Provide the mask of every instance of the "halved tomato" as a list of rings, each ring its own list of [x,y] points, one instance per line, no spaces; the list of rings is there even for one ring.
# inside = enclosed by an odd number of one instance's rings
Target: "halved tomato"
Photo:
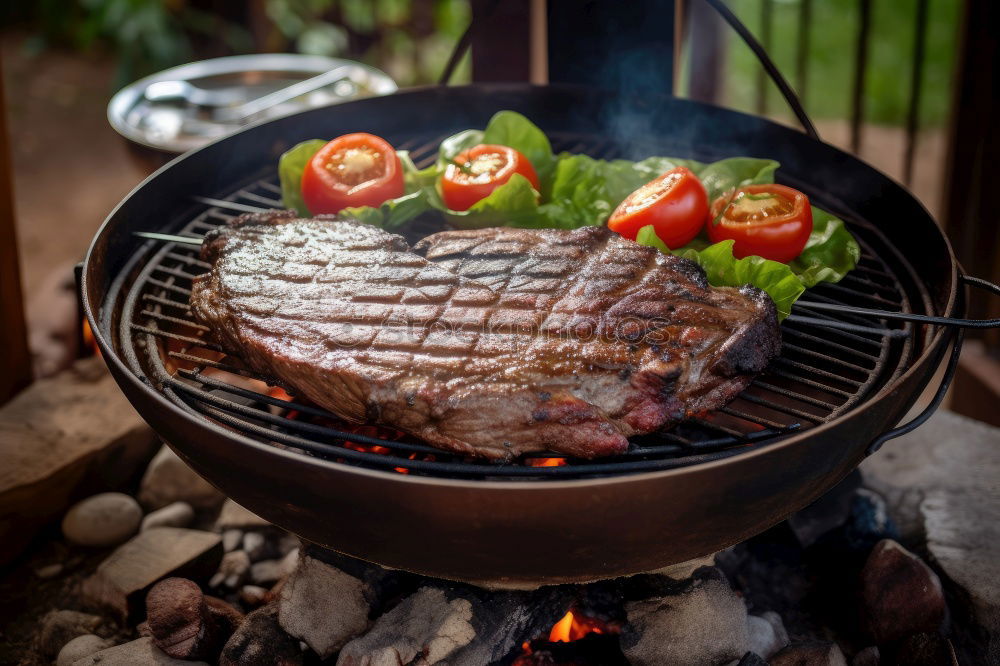
[[[441,178],[441,191],[444,202],[450,210],[466,211],[475,203],[488,196],[498,187],[508,182],[516,172],[527,178],[535,190],[539,190],[539,181],[536,171],[528,159],[520,152],[507,146],[488,144],[480,144],[455,157],[447,167]]]
[[[404,192],[404,183],[401,163],[392,146],[383,139],[374,135],[365,133],[354,133],[341,136],[329,142],[316,153],[306,166],[302,176],[301,188],[303,200],[312,214],[336,213],[347,207],[366,206],[377,206],[389,199],[402,196]]]
[[[795,259],[803,250],[812,232],[813,222],[811,207],[806,195],[790,187],[776,184],[763,184],[743,187],[716,199],[712,205],[711,216],[707,223],[707,233],[713,243],[731,239],[735,241],[733,249],[734,255],[738,258],[754,255],[785,263]]]
[[[653,225],[657,235],[670,249],[677,249],[687,244],[697,235],[704,224],[708,213],[707,192],[695,174],[685,167],[675,167],[636,190],[622,201],[612,214],[608,222],[608,228],[627,238],[634,240],[639,230],[648,225]]]

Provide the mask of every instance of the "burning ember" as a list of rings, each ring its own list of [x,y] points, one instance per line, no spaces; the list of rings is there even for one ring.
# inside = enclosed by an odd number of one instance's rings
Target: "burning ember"
[[[593,636],[619,633],[619,627],[613,624],[580,613],[571,609],[557,622],[552,626],[547,637],[525,642],[522,646],[523,653],[513,662],[513,666],[538,666],[539,664],[562,663],[560,659],[553,662],[553,655],[549,654],[555,644],[572,643]]]
[[[607,628],[603,622],[583,615],[578,616],[569,610],[562,619],[553,626],[548,637],[549,642],[569,642],[579,640],[591,633],[596,634],[603,634]]]
[[[81,351],[81,356],[87,356],[94,355],[101,356],[101,352],[96,342],[96,340],[88,321],[85,318],[82,323],[82,336],[81,334],[83,348]]]
[[[401,431],[377,426],[322,420],[323,424],[348,432],[368,437],[392,441],[402,441],[407,435]],[[383,455],[393,454],[393,450],[389,447],[378,445],[361,443],[344,440],[342,444],[345,448],[364,453],[371,453]],[[421,460],[432,461],[436,458],[431,454],[411,453],[406,457],[410,460]],[[397,466],[392,469],[399,474],[409,474],[410,470],[405,467]]]
[[[545,458],[530,458],[526,460],[526,465],[533,467],[547,467],[564,466],[568,463],[565,458],[557,457],[549,457]]]

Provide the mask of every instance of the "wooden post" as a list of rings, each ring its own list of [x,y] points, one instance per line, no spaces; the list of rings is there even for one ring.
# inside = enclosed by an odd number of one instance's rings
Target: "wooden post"
[[[688,4],[687,18],[688,42],[690,46],[690,55],[688,87],[688,97],[693,100],[711,103],[718,103],[720,98],[720,87],[725,58],[725,41],[722,34],[723,23],[716,12],[706,3],[701,0],[694,0]],[[680,61],[679,53],[676,58]]]
[[[994,76],[1000,64],[1000,52],[995,33],[1000,11],[995,0],[966,0],[956,76],[941,222],[953,244],[958,260],[968,274],[1000,283],[1000,201],[997,197],[1000,141],[996,120],[1000,111]],[[1000,398],[1000,330],[969,331],[970,336],[983,338],[967,342],[953,385],[952,409],[966,415],[1000,425],[996,407]],[[980,290],[969,290],[969,315],[978,318],[1000,318],[1000,298]]]
[[[531,19],[532,9],[530,0],[472,0],[473,14],[485,17],[472,36],[471,46],[472,60],[472,77],[474,82],[528,82],[531,78]]]
[[[17,392],[29,384],[32,378],[31,362],[27,342],[27,333],[20,280],[20,272],[15,223],[9,136],[7,129],[6,110],[2,77],[0,77],[0,404],[6,402]]]
[[[997,119],[1000,115],[1000,99],[996,95],[995,73],[1000,66],[1000,52],[995,33],[1000,8],[994,0],[968,0],[959,50],[946,174],[942,223],[952,242],[958,259],[969,274],[995,282],[1000,281],[1000,200],[996,195],[1000,176],[997,166],[1000,162],[1000,132],[997,128]],[[970,315],[977,317],[1000,317],[1000,298],[973,289],[970,293]],[[1000,347],[1000,332],[993,330],[982,333],[990,347]]]

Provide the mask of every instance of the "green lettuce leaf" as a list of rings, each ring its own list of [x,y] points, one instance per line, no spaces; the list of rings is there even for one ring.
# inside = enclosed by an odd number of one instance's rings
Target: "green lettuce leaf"
[[[719,287],[739,287],[749,284],[765,291],[775,303],[780,321],[790,314],[792,306],[805,290],[805,286],[788,265],[756,256],[735,259],[732,249],[735,241],[730,240],[710,245],[700,250],[689,246],[672,252],[656,235],[652,224],[639,230],[636,240],[639,244],[656,248],[663,252],[675,254],[694,261],[700,265],[705,272],[710,284]]]
[[[453,160],[456,156],[484,142],[484,131],[469,129],[458,133],[443,140],[439,148],[437,160],[435,166],[436,174],[440,175],[448,165],[449,160]]]
[[[429,196],[427,189],[419,189],[401,197],[387,200],[377,207],[350,207],[343,209],[337,217],[355,219],[362,222],[390,230],[399,228],[414,218],[430,209]]]
[[[703,165],[692,169],[699,178],[706,189],[709,201],[713,201],[720,196],[736,188],[752,184],[773,183],[775,170],[779,167],[779,163],[773,160],[741,157],[734,157]]]
[[[855,267],[860,258],[860,248],[857,242],[846,228],[844,222],[827,212],[813,206],[813,230],[802,253],[796,258],[789,265],[806,287],[811,287],[823,281],[836,283]]]
[[[539,213],[549,222],[549,226],[564,228],[603,224],[617,205],[609,191],[610,184],[605,176],[607,162],[582,155],[561,155],[555,165],[554,176],[548,189],[547,203],[539,205]]]
[[[307,164],[311,159],[328,141],[317,139],[300,142],[280,156],[278,168],[283,204],[286,208],[296,210],[301,215],[309,217],[310,213],[301,195],[301,184],[302,174]]]

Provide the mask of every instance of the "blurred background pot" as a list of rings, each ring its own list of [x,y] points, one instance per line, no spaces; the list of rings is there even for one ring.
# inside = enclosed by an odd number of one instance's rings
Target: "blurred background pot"
[[[132,154],[146,170],[152,170],[180,154],[197,148],[251,124],[306,109],[376,95],[388,94],[397,91],[397,84],[381,70],[355,61],[327,57],[295,54],[253,54],[198,61],[165,70],[132,83],[115,94],[108,106],[108,119],[111,125],[126,141]]]

